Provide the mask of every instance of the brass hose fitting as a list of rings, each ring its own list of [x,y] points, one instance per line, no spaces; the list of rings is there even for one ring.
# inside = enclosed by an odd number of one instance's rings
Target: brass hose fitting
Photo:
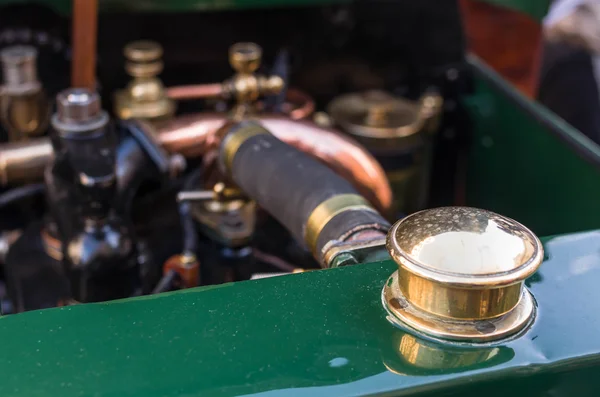
[[[138,118],[156,123],[171,118],[175,111],[175,102],[167,96],[166,91],[161,81],[156,77],[163,71],[163,63],[161,59],[163,54],[162,47],[157,43],[150,41],[135,41],[124,47],[124,54],[126,59],[125,70],[133,79],[124,90],[118,91],[115,96],[115,114],[121,119]]]

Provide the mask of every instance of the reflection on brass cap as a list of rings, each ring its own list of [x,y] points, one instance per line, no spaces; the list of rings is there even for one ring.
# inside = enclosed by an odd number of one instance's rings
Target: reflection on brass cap
[[[523,285],[524,280],[535,272],[542,262],[543,249],[540,241],[531,231],[516,221],[488,211],[463,207],[445,207],[418,212],[396,223],[389,232],[387,240],[387,249],[400,268],[386,283],[383,294],[387,309],[400,324],[435,337],[459,340],[486,341],[500,338],[515,333],[526,325],[535,314],[532,296]]]

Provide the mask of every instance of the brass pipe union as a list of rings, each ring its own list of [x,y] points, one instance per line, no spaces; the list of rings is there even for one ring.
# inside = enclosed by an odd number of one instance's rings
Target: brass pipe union
[[[533,318],[535,310],[532,296],[523,284],[525,279],[535,273],[543,260],[543,248],[538,238],[527,228],[514,220],[485,210],[463,207],[445,207],[418,212],[399,221],[391,228],[387,238],[387,249],[399,268],[387,282],[383,292],[383,300],[392,320],[398,324],[431,336],[446,339],[476,341],[488,341],[511,335],[526,326]]]
[[[375,211],[375,210],[364,197],[357,194],[341,194],[332,197],[322,202],[312,211],[307,220],[304,233],[305,242],[312,253],[316,254],[318,239],[322,231],[329,222],[337,215],[343,212],[360,210]]]

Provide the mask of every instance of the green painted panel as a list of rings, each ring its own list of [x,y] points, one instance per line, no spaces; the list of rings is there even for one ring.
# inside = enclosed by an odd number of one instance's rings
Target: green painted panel
[[[392,326],[386,319],[380,300],[381,287],[395,266],[389,261],[225,285],[129,300],[45,310],[0,318],[0,338],[2,342],[0,396],[89,396],[118,397],[259,395],[266,396],[437,395],[454,396],[595,396],[600,384],[597,374],[600,367],[600,294],[596,281],[600,276],[600,231],[552,238],[546,242],[546,262],[528,282],[538,302],[538,319],[520,338],[499,344],[468,348],[426,342]],[[411,360],[429,358],[428,364],[412,365]]]
[[[477,0],[488,3],[498,5],[503,7],[510,8],[522,13],[526,14],[530,16],[536,20],[541,22],[541,21],[547,13],[551,2],[551,0]]]
[[[600,148],[585,136],[542,106],[528,100],[479,61],[470,59],[475,72],[475,94],[464,99],[469,111],[473,127],[472,142],[470,152],[467,201],[469,205],[489,209],[511,217],[529,226],[539,235],[549,235],[600,228]]]
[[[238,9],[265,7],[300,6],[348,2],[351,0],[99,0],[100,11],[128,11],[177,12],[215,10]],[[13,4],[25,4],[29,3],[40,4],[47,6],[62,14],[70,14],[72,0],[0,0],[0,5]]]

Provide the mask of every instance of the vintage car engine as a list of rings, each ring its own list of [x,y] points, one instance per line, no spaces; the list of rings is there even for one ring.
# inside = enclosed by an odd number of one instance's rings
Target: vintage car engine
[[[373,242],[382,239],[393,220],[443,200],[432,178],[446,180],[447,166],[435,170],[435,162],[454,155],[456,103],[448,86],[458,78],[449,58],[435,64],[427,78],[387,79],[391,64],[377,64],[382,72],[370,71],[364,47],[352,49],[348,36],[355,33],[359,9],[332,6],[315,13],[300,9],[298,15],[307,20],[320,18],[321,34],[331,38],[323,48],[307,48],[285,24],[290,13],[279,13],[281,36],[277,41],[249,33],[257,42],[235,40],[253,18],[245,14],[230,36],[216,39],[210,55],[185,57],[186,52],[204,51],[202,45],[181,47],[180,33],[165,34],[151,28],[176,24],[194,26],[191,17],[178,14],[156,18],[153,14],[143,15],[135,35],[124,23],[125,14],[98,14],[94,2],[74,1],[71,16],[63,17],[42,5],[4,6],[0,56],[3,83],[0,122],[5,143],[0,146],[1,209],[4,221],[2,240],[3,287],[2,306],[4,313],[117,299],[352,264],[364,260],[346,248],[359,246],[365,256]],[[121,34],[111,43],[104,38],[108,24]],[[234,15],[216,15],[210,23],[215,26]],[[452,111],[444,116],[447,100]],[[322,55],[335,51],[330,60]],[[26,15],[45,15],[34,20]]]

